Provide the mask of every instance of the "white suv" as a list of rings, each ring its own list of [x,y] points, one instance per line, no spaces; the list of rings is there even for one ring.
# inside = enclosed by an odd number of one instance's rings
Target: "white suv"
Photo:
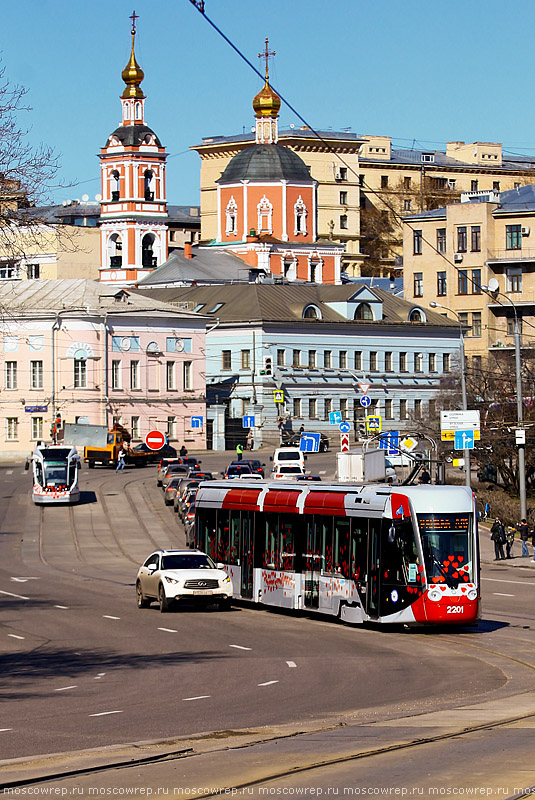
[[[173,604],[180,602],[192,602],[206,605],[218,603],[220,610],[230,609],[233,592],[233,585],[231,579],[224,570],[222,564],[215,565],[209,556],[201,550],[159,550],[152,553],[138,571],[136,582],[137,603],[139,608],[147,608],[153,600],[159,601],[160,612],[167,612]]]

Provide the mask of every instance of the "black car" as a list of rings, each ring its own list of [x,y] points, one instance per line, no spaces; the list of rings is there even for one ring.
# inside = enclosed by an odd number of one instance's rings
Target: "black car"
[[[165,445],[158,450],[151,450],[144,442],[134,446],[132,449],[133,452],[146,454],[146,463],[154,463],[158,462],[163,458],[177,458],[177,452],[175,448],[169,445]]]
[[[241,459],[240,461],[235,461],[231,462],[232,466],[247,464],[251,467],[251,472],[260,474],[263,478],[265,476],[264,469],[265,464],[256,459]]]
[[[295,480],[302,481],[321,481],[321,477],[317,475],[307,474],[305,475],[298,475]]]
[[[294,434],[283,435],[283,439],[282,444],[283,447],[288,446],[299,447],[300,442],[301,438],[301,433],[292,433]],[[330,442],[329,438],[326,434],[320,433],[320,437],[319,452],[325,452],[329,450],[329,446]]]

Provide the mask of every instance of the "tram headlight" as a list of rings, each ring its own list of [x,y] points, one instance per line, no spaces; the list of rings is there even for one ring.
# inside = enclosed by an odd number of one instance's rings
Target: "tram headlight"
[[[477,598],[477,590],[474,588],[473,588],[469,590],[467,594],[468,599],[472,600],[476,600]]]
[[[441,598],[441,593],[439,590],[435,589],[430,589],[428,593],[428,597],[430,601],[436,602],[440,600]]]

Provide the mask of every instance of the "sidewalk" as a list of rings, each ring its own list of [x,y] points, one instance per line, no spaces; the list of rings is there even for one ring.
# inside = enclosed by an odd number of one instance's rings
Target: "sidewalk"
[[[480,556],[481,563],[491,563],[495,565],[501,565],[509,567],[521,567],[535,569],[535,562],[533,559],[533,548],[531,544],[531,535],[528,541],[529,557],[522,557],[520,554],[522,549],[521,540],[516,537],[512,550],[512,558],[501,561],[495,561],[494,548],[494,544],[490,537],[490,530],[493,520],[479,521],[478,526],[479,530]]]

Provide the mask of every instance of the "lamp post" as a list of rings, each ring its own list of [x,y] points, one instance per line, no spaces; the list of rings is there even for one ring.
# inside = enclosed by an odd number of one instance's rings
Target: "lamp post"
[[[509,296],[499,291],[497,286],[488,286],[482,285],[482,289],[496,299],[498,295],[504,297],[512,305],[514,316],[514,336],[515,358],[516,391],[517,399],[517,428],[522,430],[523,424],[523,403],[522,386],[521,363],[520,340],[520,329],[516,305]],[[517,439],[518,457],[519,485],[520,515],[521,519],[527,519],[526,485],[525,464],[525,442],[519,442]],[[497,280],[491,279],[490,284]]]
[[[468,410],[467,398],[466,377],[464,339],[464,335],[461,321],[457,312],[450,308],[437,302],[433,301],[428,304],[433,308],[443,308],[453,314],[456,318],[459,325],[460,335],[460,341],[459,346],[460,350],[461,370],[461,380],[462,406],[464,411]],[[465,469],[465,482],[466,486],[471,487],[471,477],[470,450],[464,449],[463,454]]]

